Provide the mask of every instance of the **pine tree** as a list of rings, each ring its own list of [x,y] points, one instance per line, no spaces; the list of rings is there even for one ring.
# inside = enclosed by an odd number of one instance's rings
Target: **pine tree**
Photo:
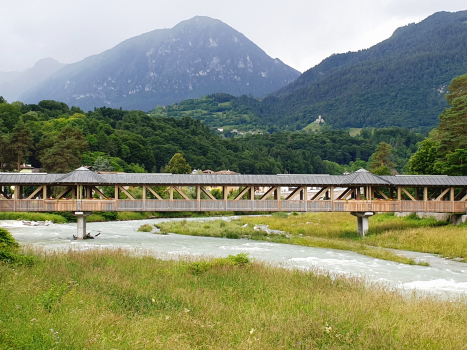
[[[17,157],[17,171],[20,172],[21,170],[21,166],[24,157],[31,154],[30,150],[34,148],[34,145],[32,137],[31,132],[27,126],[23,121],[21,117],[14,128],[11,138],[11,147],[16,155]]]

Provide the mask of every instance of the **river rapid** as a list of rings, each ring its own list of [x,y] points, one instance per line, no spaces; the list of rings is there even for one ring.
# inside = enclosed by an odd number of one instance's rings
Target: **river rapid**
[[[227,256],[231,254],[248,253],[251,258],[291,268],[308,269],[316,269],[334,274],[363,277],[370,282],[379,282],[391,287],[406,291],[416,291],[422,294],[432,294],[453,299],[462,296],[467,296],[467,264],[444,259],[431,254],[408,252],[400,253],[430,263],[429,267],[414,265],[408,265],[372,258],[352,252],[323,248],[316,248],[241,239],[232,239],[188,236],[175,234],[163,235],[136,231],[141,225],[183,219],[151,219],[146,220],[92,223],[87,223],[87,230],[92,235],[101,234],[95,239],[77,241],[73,239],[77,229],[76,224],[53,224],[49,226],[26,226],[20,221],[0,220],[0,226],[8,229],[17,241],[24,245],[28,244],[48,250],[83,250],[103,248],[117,248],[130,249],[136,253],[156,255],[163,258],[178,258],[182,256]],[[215,220],[220,218],[190,218],[186,221],[196,220],[201,221]]]

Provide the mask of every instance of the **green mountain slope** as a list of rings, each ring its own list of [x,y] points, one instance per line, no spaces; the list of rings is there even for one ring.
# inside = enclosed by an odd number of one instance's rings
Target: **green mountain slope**
[[[447,105],[444,96],[451,80],[455,77],[467,72],[467,10],[455,13],[439,12],[417,24],[413,24],[397,29],[389,39],[367,50],[331,56],[318,65],[305,72],[299,79],[263,100],[262,109],[265,124],[271,123],[301,129],[321,115],[327,122],[338,127],[387,126],[394,125],[410,127],[433,126],[437,123],[437,117]]]

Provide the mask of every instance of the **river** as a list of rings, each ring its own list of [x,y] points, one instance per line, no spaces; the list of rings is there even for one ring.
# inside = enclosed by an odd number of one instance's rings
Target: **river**
[[[444,297],[453,298],[467,294],[467,264],[444,259],[431,254],[408,252],[401,253],[430,263],[429,267],[414,265],[408,265],[372,258],[352,252],[323,248],[316,248],[241,239],[233,239],[187,236],[175,234],[163,235],[136,231],[143,224],[152,224],[164,221],[182,219],[150,219],[152,220],[87,223],[87,231],[93,235],[102,232],[96,239],[80,241],[73,240],[73,236],[76,232],[76,224],[54,224],[50,226],[24,226],[21,221],[1,221],[0,226],[9,230],[19,243],[42,247],[47,250],[85,250],[99,248],[123,248],[146,254],[153,254],[165,258],[177,258],[182,255],[195,256],[226,256],[230,254],[248,253],[251,258],[288,267],[304,269],[316,269],[332,273],[364,277],[369,281],[383,283],[391,287],[407,291],[415,290]],[[191,218],[186,220],[210,220],[219,218]]]

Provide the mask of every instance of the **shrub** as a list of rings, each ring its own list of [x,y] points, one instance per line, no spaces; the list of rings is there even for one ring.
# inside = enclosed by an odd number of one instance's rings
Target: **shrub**
[[[153,226],[148,224],[144,224],[139,227],[137,231],[144,232],[151,232],[153,230]]]

